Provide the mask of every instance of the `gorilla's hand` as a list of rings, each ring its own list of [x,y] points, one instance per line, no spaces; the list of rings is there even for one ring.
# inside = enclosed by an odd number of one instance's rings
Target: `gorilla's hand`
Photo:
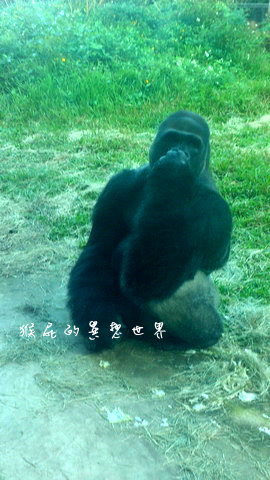
[[[163,209],[172,202],[172,206],[179,206],[179,202],[183,202],[183,199],[188,200],[193,196],[193,188],[196,178],[192,170],[190,160],[189,154],[185,152],[178,147],[174,147],[158,160],[152,164],[148,180],[148,185],[149,199],[158,203],[159,208],[162,208],[161,204],[163,204]]]
[[[173,177],[176,175],[181,177],[187,175],[187,174],[191,175],[192,174],[190,162],[190,157],[189,153],[185,152],[178,147],[175,147],[168,151],[168,152],[152,165],[152,171],[159,172],[163,175]]]

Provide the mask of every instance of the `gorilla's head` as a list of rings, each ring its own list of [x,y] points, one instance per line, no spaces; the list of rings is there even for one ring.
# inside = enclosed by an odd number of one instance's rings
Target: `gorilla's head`
[[[166,156],[170,152],[178,153],[179,161],[184,161],[188,164],[192,174],[197,177],[204,170],[206,163],[206,152],[201,138],[197,135],[171,129],[169,129],[157,138],[155,143],[152,145],[150,153],[150,164],[154,163],[162,157]]]
[[[161,157],[165,157],[170,151],[178,152],[179,161],[185,160],[189,166],[192,175],[196,177],[200,175],[204,168],[208,167],[210,147],[209,146],[209,128],[205,120],[199,115],[192,112],[180,111],[169,116],[160,126],[149,153],[150,164],[157,162]]]

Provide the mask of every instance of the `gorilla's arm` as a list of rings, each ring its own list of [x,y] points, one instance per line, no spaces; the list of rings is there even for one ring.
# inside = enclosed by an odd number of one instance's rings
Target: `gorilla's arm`
[[[182,153],[176,150],[171,150],[153,165],[150,175],[146,182],[145,193],[145,199],[139,211],[135,222],[134,233],[123,247],[123,255],[121,281],[121,286],[126,295],[141,304],[150,300],[159,300],[167,297],[186,281],[192,279],[199,269],[208,273],[222,266],[225,262],[229,253],[229,249],[231,230],[231,216],[227,204],[217,192],[200,183],[200,179],[193,176],[191,171]]]
[[[193,238],[187,234],[191,212],[189,199],[192,195],[194,181],[184,162],[178,161],[180,155],[176,152],[170,151],[167,155],[156,162],[152,167],[144,189],[144,197],[134,221],[133,232],[123,245],[122,260],[122,271],[120,281],[122,289],[127,296],[138,302],[164,298],[175,290],[180,278],[187,273],[187,266],[192,262],[194,249]],[[197,268],[194,264],[194,273]]]
[[[227,261],[229,256],[232,227],[232,216],[228,204],[217,191],[202,185],[199,189],[195,199],[192,220],[192,229],[191,234],[197,236],[198,241],[197,246],[198,254],[200,258],[200,270],[208,274],[222,267]]]
[[[89,349],[98,350],[111,345],[111,336],[109,332],[109,327],[111,322],[119,320],[117,316],[119,312],[120,294],[118,290],[118,284],[115,280],[115,273],[112,266],[112,259],[113,253],[120,241],[127,235],[126,206],[131,205],[133,196],[136,196],[138,172],[134,170],[124,170],[111,179],[99,197],[93,212],[92,228],[88,242],[71,272],[68,288],[69,299],[68,303],[74,324],[80,328],[80,332],[83,336],[88,337],[90,321],[96,321],[99,328],[99,338],[94,341],[88,341]]]

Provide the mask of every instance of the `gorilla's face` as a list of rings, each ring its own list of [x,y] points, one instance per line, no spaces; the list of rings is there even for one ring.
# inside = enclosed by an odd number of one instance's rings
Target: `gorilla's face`
[[[173,129],[169,129],[162,134],[157,140],[154,145],[152,153],[151,165],[155,163],[162,158],[169,158],[173,156],[176,161],[177,159],[182,165],[184,162],[189,169],[192,176],[197,177],[201,174],[206,164],[206,149],[201,138],[197,135],[179,131]]]

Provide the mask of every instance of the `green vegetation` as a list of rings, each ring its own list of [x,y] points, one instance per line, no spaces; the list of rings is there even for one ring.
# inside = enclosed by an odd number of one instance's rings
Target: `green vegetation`
[[[1,117],[14,122],[14,116],[21,121],[42,120],[58,125],[79,119],[82,124],[90,117],[97,119],[104,116],[114,124],[144,126],[155,125],[158,117],[181,106],[219,119],[222,111],[222,118],[228,118],[234,113],[250,115],[260,113],[265,107],[269,98],[269,83],[266,78],[269,73],[269,63],[263,48],[264,34],[248,28],[243,12],[231,8],[230,2],[187,0],[160,0],[153,2],[139,0],[104,2],[94,8],[97,2],[57,1],[18,2],[1,10],[0,22],[1,86]]]

